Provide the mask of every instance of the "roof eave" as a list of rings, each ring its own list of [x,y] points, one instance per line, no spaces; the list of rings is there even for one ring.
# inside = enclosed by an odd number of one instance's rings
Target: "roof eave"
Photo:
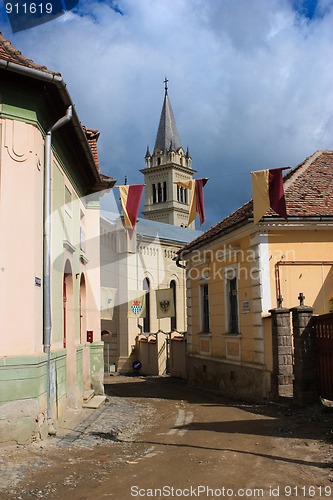
[[[204,240],[192,245],[191,244],[184,246],[182,250],[178,252],[182,258],[193,251],[206,245],[240,228],[248,224],[249,223],[253,222],[253,217],[248,217],[250,218],[245,219],[226,229],[219,232]]]
[[[108,190],[112,188],[113,188],[117,181],[117,180],[110,177],[107,178],[103,177],[105,178],[101,178],[101,181],[97,183],[95,183],[91,190],[91,192],[99,192],[104,190]]]
[[[0,62],[0,69],[5,70],[19,74],[23,76],[27,76],[56,86],[65,108],[72,105],[73,109],[72,124],[74,127],[75,132],[85,154],[91,172],[95,180],[96,189],[93,188],[94,191],[98,191],[98,185],[105,185],[97,169],[89,144],[83,130],[71,98],[66,85],[60,74],[46,72],[38,69],[28,67],[1,59]]]
[[[333,222],[333,216],[319,216],[313,215],[315,216],[288,216],[288,220],[282,219],[281,218],[267,217],[262,218],[260,222],[265,223],[279,223],[284,225],[288,225],[291,222],[311,222],[309,223],[316,222]]]

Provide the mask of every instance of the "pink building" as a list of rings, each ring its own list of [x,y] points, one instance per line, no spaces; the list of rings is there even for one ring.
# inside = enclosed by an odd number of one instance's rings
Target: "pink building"
[[[103,190],[112,188],[114,179],[102,175],[99,170],[97,151],[98,132],[82,128],[61,75],[36,64],[22,55],[0,33],[0,231],[2,243],[0,247],[0,442],[12,441],[22,443],[37,435],[43,437],[56,431],[57,421],[63,417],[66,407],[80,407],[85,390],[93,389],[95,394],[103,394],[103,346],[100,335],[99,216],[99,199]]]

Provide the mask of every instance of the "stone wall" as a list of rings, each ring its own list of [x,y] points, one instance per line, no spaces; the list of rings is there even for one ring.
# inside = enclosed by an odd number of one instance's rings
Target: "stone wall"
[[[225,360],[214,360],[193,355],[187,355],[187,373],[189,382],[195,385],[212,389],[232,397],[240,397],[246,399],[265,399],[269,398],[270,392],[270,382],[271,373],[262,368],[244,364],[239,364],[231,363]]]

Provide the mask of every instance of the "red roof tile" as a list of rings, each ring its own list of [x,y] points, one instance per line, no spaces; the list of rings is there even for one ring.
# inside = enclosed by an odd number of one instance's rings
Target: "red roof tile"
[[[299,217],[303,219],[314,217],[333,217],[333,151],[328,150],[324,151],[318,151],[287,173],[284,177],[284,183],[285,195],[288,218]],[[184,247],[182,251],[192,250],[191,248],[203,245],[211,240],[230,232],[240,225],[243,225],[253,220],[253,201],[251,200],[245,204],[227,217],[213,226],[196,239]],[[265,214],[265,219],[270,218],[274,219],[278,218],[274,211],[270,210]]]
[[[21,52],[13,47],[10,41],[3,37],[2,33],[0,31],[0,59],[23,66],[35,69],[49,74],[61,76],[60,73],[54,72],[49,70],[45,67],[37,64],[33,61],[23,56]]]
[[[284,179],[285,194],[288,216],[293,217],[333,217],[333,151],[318,151],[311,156],[286,175]]]
[[[95,162],[96,167],[100,172],[100,168],[98,154],[97,142],[99,138],[100,134],[100,131],[92,129],[89,129],[83,126],[84,127],[82,127],[85,133],[88,142]]]

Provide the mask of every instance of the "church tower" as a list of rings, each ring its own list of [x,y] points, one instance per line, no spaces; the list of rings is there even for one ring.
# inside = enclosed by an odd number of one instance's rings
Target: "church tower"
[[[192,169],[191,164],[192,160],[188,151],[185,153],[181,143],[175,120],[168,95],[168,80],[165,78],[165,95],[153,153],[151,154],[148,146],[145,158],[145,168],[139,171],[144,174],[145,190],[145,203],[143,213],[144,218],[158,222],[168,223],[176,226],[189,227],[195,229],[194,221],[190,226],[187,226],[189,212],[191,193],[190,191],[175,184],[174,182],[190,180],[196,171]]]

